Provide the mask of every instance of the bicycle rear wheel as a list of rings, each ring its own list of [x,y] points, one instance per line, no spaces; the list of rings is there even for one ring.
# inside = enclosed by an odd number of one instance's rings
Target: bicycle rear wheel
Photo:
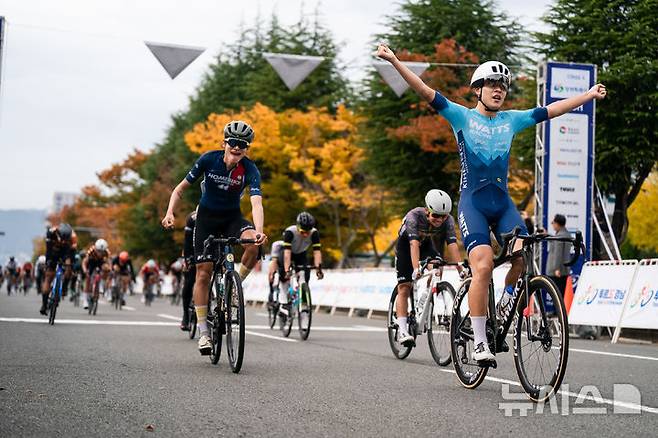
[[[194,339],[196,334],[197,328],[197,318],[195,310],[192,306],[188,311],[189,312],[190,312],[189,320],[190,328],[189,337],[190,339]]]
[[[245,321],[244,310],[244,301],[241,281],[239,276],[234,270],[226,275],[225,280],[226,331],[226,341],[228,357],[230,366],[233,373],[238,373],[242,365],[244,353]]]
[[[480,367],[472,357],[474,348],[473,341],[473,330],[471,326],[470,315],[468,304],[468,290],[471,280],[470,278],[463,282],[456,295],[453,307],[450,325],[450,335],[451,357],[457,377],[463,386],[469,389],[476,389],[484,380],[488,371],[489,367]]]
[[[538,276],[531,279],[528,288],[530,300],[526,300],[525,290],[519,302],[515,324],[514,339],[514,360],[520,382],[530,399],[536,402],[544,402],[549,398],[559,389],[566,371],[568,356],[568,344],[569,340],[567,314],[562,297],[553,281],[546,276]]]
[[[396,285],[391,295],[388,311],[387,328],[389,343],[392,351],[396,358],[400,359],[404,359],[409,356],[413,347],[411,346],[406,347],[399,343],[397,339],[398,337],[398,329],[396,307],[397,296],[398,294]],[[413,336],[416,337],[414,330]]]
[[[312,318],[312,308],[310,288],[307,283],[302,283],[300,290],[300,298],[298,309],[298,323],[300,334],[300,338],[303,340],[307,340],[310,333]]]
[[[451,361],[450,334],[450,322],[454,300],[456,294],[451,284],[447,282],[442,282],[437,285],[437,292],[432,294],[432,300],[430,304],[430,318],[428,326],[428,342],[431,354],[436,363],[440,366],[447,366]]]

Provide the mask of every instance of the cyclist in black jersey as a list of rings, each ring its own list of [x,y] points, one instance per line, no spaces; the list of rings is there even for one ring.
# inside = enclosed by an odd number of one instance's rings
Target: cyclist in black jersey
[[[455,230],[455,222],[451,215],[452,203],[450,196],[442,190],[432,189],[425,195],[425,207],[418,207],[411,210],[404,216],[398,235],[395,262],[398,283],[397,287],[398,295],[396,310],[398,326],[398,341],[406,346],[413,344],[414,338],[408,332],[408,299],[411,291],[412,283],[419,275],[420,260],[432,256],[443,256],[443,248],[447,244],[447,260],[456,263],[460,261],[460,257]],[[462,268],[458,266],[460,273]]]
[[[67,290],[72,273],[71,267],[77,246],[77,237],[73,229],[69,224],[64,223],[48,229],[46,235],[46,268],[43,282],[40,286],[42,294],[42,305],[40,311],[41,315],[46,315],[46,311],[51,284],[56,274],[55,270],[58,263],[62,263],[65,270],[64,279],[62,286],[63,291]]]
[[[231,121],[224,128],[223,150],[210,151],[201,156],[187,175],[172,192],[166,214],[161,223],[167,229],[174,228],[174,212],[184,191],[203,176],[205,188],[198,206],[194,236],[194,244],[196,268],[194,295],[198,326],[200,331],[199,350],[202,355],[209,355],[212,349],[207,326],[207,314],[208,290],[213,268],[212,255],[204,255],[204,242],[210,235],[254,239],[257,243],[245,245],[239,274],[243,281],[258,261],[259,246],[266,242],[267,238],[263,231],[264,219],[260,181],[260,173],[254,162],[246,158],[246,152],[254,138],[254,130],[244,121]],[[250,196],[254,225],[244,218],[240,210],[240,197],[248,184],[250,188]]]

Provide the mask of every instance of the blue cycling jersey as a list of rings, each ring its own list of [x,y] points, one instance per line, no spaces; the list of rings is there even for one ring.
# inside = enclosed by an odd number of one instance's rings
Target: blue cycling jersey
[[[260,184],[260,173],[253,161],[243,157],[234,168],[228,170],[224,161],[225,151],[210,151],[201,156],[187,175],[186,180],[193,185],[202,175],[205,181],[205,190],[200,201],[200,205],[208,209],[216,211],[240,210],[240,199],[246,186],[250,186],[250,196],[262,195]]]
[[[507,193],[507,181],[509,157],[512,140],[515,134],[548,118],[547,108],[543,107],[522,111],[499,111],[495,117],[490,118],[479,113],[475,108],[470,109],[450,101],[443,96],[437,91],[431,105],[437,112],[447,119],[451,126],[458,143],[461,165],[461,173],[460,190],[471,192],[478,190],[492,183]]]

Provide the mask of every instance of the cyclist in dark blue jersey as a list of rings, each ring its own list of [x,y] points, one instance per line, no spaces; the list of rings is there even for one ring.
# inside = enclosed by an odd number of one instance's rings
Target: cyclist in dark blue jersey
[[[212,256],[203,256],[203,243],[211,235],[229,237],[237,237],[256,240],[256,245],[244,245],[245,250],[241,261],[240,276],[243,281],[255,265],[258,258],[258,247],[266,242],[267,238],[263,231],[264,219],[260,181],[260,174],[254,162],[245,157],[247,150],[254,138],[254,130],[244,121],[231,121],[224,128],[223,150],[207,152],[200,157],[187,175],[172,192],[167,212],[161,223],[166,228],[174,228],[174,212],[184,190],[202,178],[204,188],[197,212],[193,238],[196,270],[195,284],[193,293],[198,325],[200,330],[199,349],[202,355],[210,354],[211,346],[208,335],[207,320],[208,287],[212,273]],[[240,208],[240,199],[246,186],[250,186],[250,195],[254,225],[243,217]]]
[[[458,222],[473,274],[468,296],[471,319],[474,331],[475,347],[473,358],[477,360],[494,360],[486,341],[486,320],[488,285],[492,275],[494,255],[490,239],[490,230],[494,231],[496,238],[518,226],[525,231],[525,226],[508,193],[507,181],[510,147],[514,135],[526,128],[566,113],[594,99],[603,99],[607,93],[604,85],[598,83],[586,93],[555,102],[545,107],[521,111],[500,111],[512,81],[510,71],[502,62],[489,61],[478,66],[471,79],[471,88],[478,98],[476,107],[470,109],[452,102],[425,84],[419,77],[400,62],[392,51],[384,45],[379,45],[376,55],[390,62],[413,89],[450,123],[458,144],[461,164],[461,193],[458,212]],[[523,260],[516,258],[505,279],[506,291],[511,292],[523,268]],[[520,249],[522,242],[517,242],[514,249]],[[512,296],[504,292],[503,297]]]

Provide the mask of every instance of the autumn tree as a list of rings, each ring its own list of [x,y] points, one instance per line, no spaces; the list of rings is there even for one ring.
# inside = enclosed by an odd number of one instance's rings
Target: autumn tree
[[[338,261],[339,266],[345,266],[352,250],[376,234],[385,221],[377,216],[385,212],[385,193],[381,188],[370,184],[361,167],[365,152],[358,146],[358,135],[361,118],[341,105],[333,115],[328,109],[311,108],[307,111],[291,110],[276,112],[261,104],[256,104],[253,108],[236,113],[211,114],[205,122],[198,124],[186,134],[185,140],[192,151],[200,153],[214,149],[223,136],[223,126],[231,119],[238,118],[248,121],[256,131],[268,132],[268,136],[257,136],[249,151],[250,158],[256,161],[265,177],[262,182],[264,201],[266,233],[271,236],[278,236],[284,225],[292,223],[297,212],[302,208],[308,209],[318,218],[323,235],[323,246],[331,257]],[[249,205],[246,198],[243,202],[243,211],[248,211]],[[270,205],[276,206],[274,212]]]
[[[629,227],[628,236],[631,244],[644,253],[642,258],[651,257],[655,257],[658,253],[658,229],[655,225],[655,218],[658,217],[658,173],[652,173],[645,181],[642,188],[638,194],[635,201],[628,211],[629,223]]]

